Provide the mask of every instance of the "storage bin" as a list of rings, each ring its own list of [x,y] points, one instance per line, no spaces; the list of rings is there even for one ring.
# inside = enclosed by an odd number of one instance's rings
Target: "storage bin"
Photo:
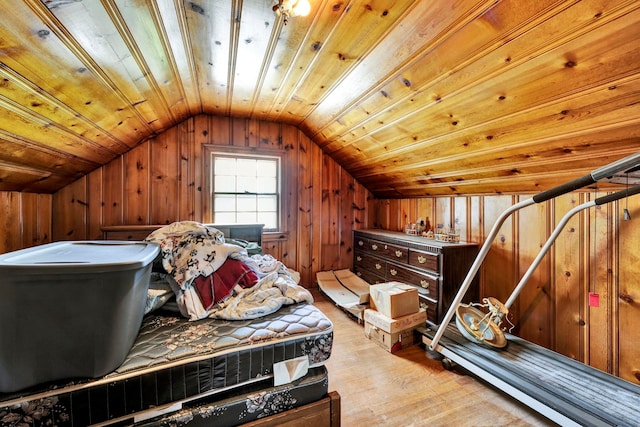
[[[156,244],[144,242],[104,241],[66,241],[47,244],[0,255],[0,392],[11,392],[49,381],[69,378],[102,376],[112,371],[122,363],[133,343],[141,325],[152,264],[160,249]]]

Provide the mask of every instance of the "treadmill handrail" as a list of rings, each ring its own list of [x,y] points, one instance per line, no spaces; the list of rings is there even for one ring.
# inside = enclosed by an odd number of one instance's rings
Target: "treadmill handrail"
[[[613,175],[618,172],[625,171],[640,165],[640,151],[599,168],[593,171],[589,174],[577,179],[537,194],[532,197],[514,205],[506,210],[501,214],[489,233],[468,273],[462,283],[448,310],[442,320],[429,347],[430,350],[434,350],[439,340],[442,336],[447,325],[451,320],[458,306],[462,300],[490,249],[492,244],[496,237],[500,228],[508,216],[517,210],[533,204],[542,202],[570,192],[596,182],[602,179]]]

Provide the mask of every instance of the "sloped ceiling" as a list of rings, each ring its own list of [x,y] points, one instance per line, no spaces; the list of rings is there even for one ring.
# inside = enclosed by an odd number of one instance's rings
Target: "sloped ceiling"
[[[640,149],[640,1],[599,0],[581,1],[520,0],[490,1],[313,0],[309,16],[290,18],[287,25],[273,12],[271,0],[26,0],[4,2],[0,27],[0,190],[53,192],[144,141],[196,114],[207,113],[277,121],[297,126],[375,195],[390,198],[432,195],[537,192],[573,179]]]

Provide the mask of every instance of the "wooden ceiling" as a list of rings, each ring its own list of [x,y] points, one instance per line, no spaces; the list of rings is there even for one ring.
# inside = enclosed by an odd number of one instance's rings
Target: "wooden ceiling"
[[[391,0],[313,0],[309,16],[290,18],[287,25],[272,11],[272,0],[23,0],[4,2],[0,27],[0,190],[50,193],[193,115],[203,113],[262,119],[296,125],[377,197],[390,198],[456,194],[487,194],[541,191],[587,173],[600,166],[640,150],[640,1],[602,0],[502,0],[413,1]]]

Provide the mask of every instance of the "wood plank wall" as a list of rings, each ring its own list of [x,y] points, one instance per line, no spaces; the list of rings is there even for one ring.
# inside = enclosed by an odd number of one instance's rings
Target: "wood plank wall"
[[[57,240],[102,238],[101,225],[168,223],[177,220],[203,220],[202,177],[202,144],[216,144],[246,147],[267,146],[286,152],[286,220],[282,232],[265,236],[265,250],[299,271],[305,286],[315,286],[315,271],[352,267],[352,228],[381,228],[402,231],[404,224],[422,216],[433,226],[455,224],[466,240],[481,243],[499,214],[508,207],[530,195],[464,196],[391,200],[377,200],[295,127],[268,122],[201,115],[188,120],[140,146],[52,195],[0,191],[0,222],[4,231],[0,244],[0,253]],[[640,227],[634,226],[640,219],[640,195],[623,201],[582,212],[571,219],[512,308],[515,332],[527,339],[640,385],[640,285],[637,279],[640,272]],[[557,222],[571,208],[600,194],[592,192],[576,192],[548,202],[527,207],[505,222],[481,270],[481,295],[506,299],[537,254]],[[588,307],[588,294],[591,290],[600,294],[600,307]],[[621,220],[623,207],[628,207],[632,221]]]
[[[301,273],[301,283],[309,287],[316,286],[315,273],[323,270],[349,268],[352,264],[352,231],[354,224],[367,227],[367,200],[371,195],[303,133],[295,127],[271,122],[200,115],[191,118],[148,141],[59,191],[53,197],[53,240],[102,239],[101,225],[166,224],[180,220],[215,222],[207,213],[208,199],[203,193],[203,156],[204,146],[209,144],[244,148],[259,147],[282,151],[284,155],[283,176],[283,202],[285,221],[279,233],[264,233],[263,246],[265,251]]]
[[[51,241],[52,195],[44,194],[13,192],[0,192],[0,228],[2,232],[0,236],[0,254],[30,247]]]
[[[585,210],[572,217],[519,295],[511,309],[510,318],[515,325],[514,333],[531,341],[640,385],[640,245],[640,226],[640,195],[625,200]],[[573,193],[519,210],[503,224],[481,269],[481,296],[493,296],[504,302],[528,269],[560,219],[575,206],[605,194],[594,192]],[[508,207],[531,196],[523,195],[508,195],[426,198],[422,199],[372,200],[369,209],[376,212],[371,222],[374,227],[401,231],[405,224],[422,217],[435,226],[454,224],[462,230],[461,238],[473,242],[482,243],[499,215]],[[599,294],[599,307],[589,306],[589,291]],[[623,221],[623,210],[627,206],[632,220]]]

